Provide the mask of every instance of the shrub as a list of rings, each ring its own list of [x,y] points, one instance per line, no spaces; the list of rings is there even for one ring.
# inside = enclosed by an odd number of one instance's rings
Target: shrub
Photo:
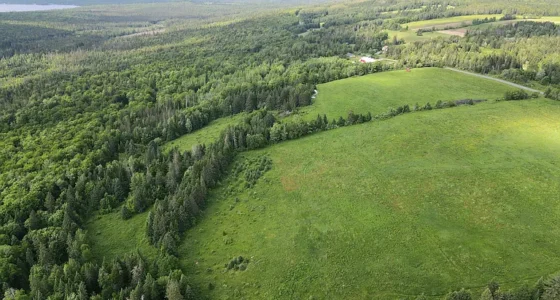
[[[255,135],[248,134],[246,139],[247,141],[247,148],[250,149],[255,149],[263,147],[267,144],[266,138],[261,134],[253,134]]]
[[[560,100],[560,89],[553,89],[549,87],[545,92],[544,96],[547,98],[554,100]]]
[[[235,264],[233,260],[231,261],[227,264],[227,269],[229,270],[233,268],[234,268]]]
[[[549,280],[545,285],[545,290],[542,296],[542,299],[547,300],[560,299],[560,275]]]
[[[121,218],[124,220],[126,220],[132,217],[132,213],[125,203],[124,205],[122,205],[120,213],[121,213]]]
[[[249,260],[241,256],[237,256],[239,257],[235,257],[228,262],[230,263],[225,264],[225,267],[228,269],[226,270],[230,270],[232,269],[237,271],[238,270],[242,271],[246,270]]]
[[[504,99],[507,100],[522,100],[530,98],[526,91],[519,89],[521,90],[513,91],[507,91],[504,96]]]
[[[346,121],[341,117],[340,116],[337,122],[337,126],[341,127],[346,125]]]

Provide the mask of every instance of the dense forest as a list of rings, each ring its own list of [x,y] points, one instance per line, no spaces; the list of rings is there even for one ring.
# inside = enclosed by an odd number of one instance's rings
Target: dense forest
[[[226,173],[236,153],[300,137],[315,132],[396,116],[413,110],[432,109],[430,103],[416,108],[405,106],[386,112],[357,112],[344,116],[318,116],[315,122],[285,122],[278,116],[311,104],[316,84],[404,67],[450,66],[520,82],[548,87],[546,97],[560,99],[559,26],[549,22],[522,22],[469,31],[464,38],[452,37],[409,43],[389,38],[388,30],[406,30],[402,24],[415,21],[482,13],[495,14],[559,15],[560,7],[555,0],[529,4],[524,1],[455,1],[372,1],[310,7],[282,5],[172,3],[168,8],[154,4],[101,7],[52,12],[8,13],[0,15],[0,233],[0,293],[7,299],[162,299],[197,299],[203,296],[178,267],[177,247],[185,231],[195,225],[200,212],[205,209],[208,193]],[[152,261],[139,252],[109,261],[93,260],[84,224],[92,214],[116,211],[125,219],[148,210],[147,238],[160,254]],[[249,113],[239,124],[227,128],[213,144],[195,146],[189,151],[162,151],[162,144],[202,128],[214,120],[243,112]],[[490,284],[491,299],[534,299],[560,290],[557,281],[539,283],[514,298]],[[390,46],[385,60],[370,64],[353,63],[347,53],[379,53],[384,46]],[[104,3],[97,1],[67,1],[63,4],[87,5]],[[457,103],[431,103],[437,108],[454,107]],[[469,299],[462,290],[451,299]],[[541,299],[555,299],[553,295]]]

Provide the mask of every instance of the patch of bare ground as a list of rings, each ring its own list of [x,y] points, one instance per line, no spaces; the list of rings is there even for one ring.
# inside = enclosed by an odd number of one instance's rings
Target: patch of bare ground
[[[455,29],[451,30],[447,30],[437,31],[440,33],[451,35],[459,36],[460,37],[464,37],[466,34],[467,29]]]
[[[141,32],[130,34],[122,36],[121,37],[125,38],[141,36],[154,35],[165,32],[165,29],[156,29],[158,30],[153,30]]]

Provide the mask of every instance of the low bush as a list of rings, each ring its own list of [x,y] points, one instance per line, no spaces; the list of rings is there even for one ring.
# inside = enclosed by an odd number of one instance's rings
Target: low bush
[[[504,96],[504,100],[508,101],[511,100],[522,100],[529,99],[529,94],[525,91],[520,89],[516,91],[510,91],[506,92]]]

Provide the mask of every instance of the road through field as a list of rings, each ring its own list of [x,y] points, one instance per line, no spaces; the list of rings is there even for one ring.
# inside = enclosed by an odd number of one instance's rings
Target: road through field
[[[510,82],[505,80],[499,79],[492,77],[475,73],[470,72],[457,69],[448,67],[443,67],[446,69],[458,72],[475,76],[492,80],[506,84],[507,84],[511,86],[526,90],[532,92],[536,92],[541,94],[545,94],[543,92],[538,90],[534,89],[521,85]]]

